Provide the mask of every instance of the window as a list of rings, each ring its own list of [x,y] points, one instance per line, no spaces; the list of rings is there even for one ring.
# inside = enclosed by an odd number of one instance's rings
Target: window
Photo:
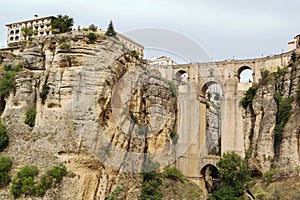
[[[19,41],[19,36],[16,36],[15,39],[15,41]]]
[[[19,34],[20,31],[18,30],[16,30],[16,34]]]

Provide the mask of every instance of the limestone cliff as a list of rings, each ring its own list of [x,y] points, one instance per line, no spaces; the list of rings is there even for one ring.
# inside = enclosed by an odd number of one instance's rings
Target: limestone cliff
[[[151,155],[156,161],[160,162],[162,167],[174,163],[173,152],[174,148],[170,134],[176,124],[176,98],[172,94],[167,83],[154,71],[149,71],[141,67],[141,63],[129,54],[116,39],[100,37],[94,44],[90,44],[84,35],[68,35],[64,36],[55,36],[46,39],[23,44],[20,56],[2,52],[0,59],[1,65],[15,64],[21,61],[24,68],[16,75],[16,89],[2,100],[3,108],[1,119],[7,130],[9,137],[9,145],[2,154],[10,156],[13,161],[13,174],[24,165],[36,165],[43,170],[57,164],[63,164],[75,175],[64,179],[63,183],[46,193],[43,199],[103,199],[119,185],[124,189],[120,195],[120,199],[137,199],[140,193],[141,183],[141,178],[139,174],[145,155]],[[37,111],[34,128],[24,123],[26,113],[34,105]],[[0,192],[0,199],[8,199],[10,195],[8,187]],[[47,94],[41,99],[41,93]]]
[[[299,137],[300,133],[300,126],[299,122],[300,118],[300,110],[296,100],[300,81],[300,70],[299,55],[291,59],[289,66],[283,68],[272,74],[267,73],[269,72],[262,72],[262,78],[257,86],[253,86],[256,88],[256,93],[251,106],[246,109],[244,115],[244,119],[245,141],[247,141],[245,145],[250,168],[254,174],[259,175],[271,169],[275,169],[277,168],[286,171],[286,175],[293,175],[292,169],[296,169],[300,163],[300,141]],[[286,122],[282,123],[285,117],[287,117]]]

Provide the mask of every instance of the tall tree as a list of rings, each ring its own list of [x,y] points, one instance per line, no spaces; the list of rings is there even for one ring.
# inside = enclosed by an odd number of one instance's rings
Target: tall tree
[[[73,22],[74,24],[74,19],[66,15],[62,16],[64,15],[59,14],[57,17],[53,17],[51,21],[51,28],[52,26],[53,33],[64,33],[72,30]]]
[[[246,190],[246,186],[247,182],[251,180],[250,173],[248,170],[246,161],[241,158],[240,156],[233,152],[231,153],[227,153],[223,154],[223,156],[217,164],[219,168],[220,175],[221,181],[223,186],[229,186],[233,188],[236,192],[238,196],[242,194]]]
[[[114,27],[112,21],[110,21],[108,28],[105,34],[106,35],[111,37],[116,36],[116,31],[115,33]]]

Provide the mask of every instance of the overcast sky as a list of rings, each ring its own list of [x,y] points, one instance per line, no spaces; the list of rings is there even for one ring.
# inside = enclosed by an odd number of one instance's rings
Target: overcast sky
[[[37,13],[40,17],[61,14],[66,14],[74,18],[75,22],[75,28],[79,25],[82,27],[93,23],[104,30],[112,19],[116,30],[121,33],[147,28],[154,28],[171,30],[185,36],[205,49],[209,57],[218,60],[232,59],[234,57],[238,59],[266,56],[287,51],[287,43],[292,40],[294,36],[300,33],[300,26],[298,21],[300,18],[300,0],[288,0],[282,1],[272,0],[254,0],[250,1],[232,0],[122,0],[86,0],[82,1],[70,0],[6,0],[1,2],[0,23],[0,46],[6,45],[6,28],[4,24],[30,19]],[[144,44],[146,48],[150,44]]]

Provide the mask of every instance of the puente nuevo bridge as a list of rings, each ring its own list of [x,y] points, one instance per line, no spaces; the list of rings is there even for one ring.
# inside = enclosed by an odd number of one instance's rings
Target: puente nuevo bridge
[[[211,174],[211,171],[216,169],[216,163],[224,152],[229,152],[233,151],[244,157],[245,155],[245,146],[248,138],[244,138],[243,121],[243,108],[240,102],[248,88],[252,86],[253,83],[257,83],[261,77],[261,70],[267,70],[274,73],[278,67],[287,65],[290,59],[292,51],[283,54],[260,58],[241,60],[234,60],[209,63],[198,63],[178,65],[154,66],[149,66],[150,68],[158,70],[164,78],[178,82],[178,123],[177,127],[179,138],[176,148],[176,154],[177,158],[176,165],[184,174],[201,187],[209,184],[209,180],[204,181],[206,178],[205,174]],[[208,94],[212,85],[218,85],[219,90],[218,95],[217,102],[210,103],[211,94]],[[252,81],[241,82],[241,74],[246,70],[252,70]],[[213,142],[216,147],[215,151],[211,150]]]

